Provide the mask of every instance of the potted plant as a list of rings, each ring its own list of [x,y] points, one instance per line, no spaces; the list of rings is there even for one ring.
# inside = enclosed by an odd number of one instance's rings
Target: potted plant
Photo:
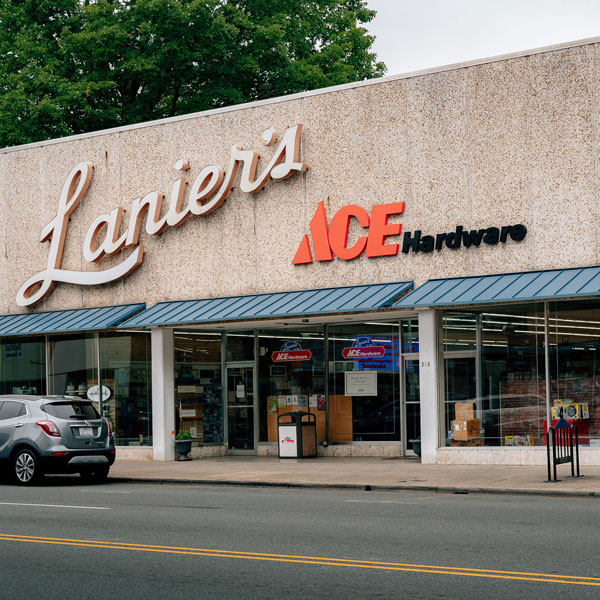
[[[190,431],[181,429],[178,432],[175,439],[175,447],[177,455],[177,460],[182,461],[192,460],[188,455],[191,451],[192,439]]]
[[[412,446],[412,449],[416,455],[420,458],[421,456],[421,439],[420,437],[417,439],[409,440]]]

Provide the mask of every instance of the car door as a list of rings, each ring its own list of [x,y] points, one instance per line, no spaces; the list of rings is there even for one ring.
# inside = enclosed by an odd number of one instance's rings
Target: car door
[[[26,408],[24,403],[16,400],[4,400],[0,407],[0,458],[8,458],[11,449],[14,441],[22,435],[25,419],[27,413]]]

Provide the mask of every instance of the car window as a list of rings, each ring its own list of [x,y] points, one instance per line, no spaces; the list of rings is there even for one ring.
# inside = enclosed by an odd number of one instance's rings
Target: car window
[[[18,417],[26,414],[25,406],[22,402],[10,401],[4,401],[0,407],[0,420],[4,420]]]
[[[58,402],[47,403],[43,406],[43,410],[48,414],[55,417],[65,419],[97,419],[101,417],[91,402],[71,401],[60,401]]]

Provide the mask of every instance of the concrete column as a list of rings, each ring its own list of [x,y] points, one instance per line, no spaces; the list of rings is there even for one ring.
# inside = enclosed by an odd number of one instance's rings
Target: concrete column
[[[153,441],[153,459],[157,461],[168,461],[175,460],[174,436],[175,420],[174,391],[174,341],[172,329],[152,328],[151,333],[152,361],[152,409]]]
[[[440,422],[440,392],[438,370],[443,367],[443,363],[440,359],[438,319],[438,314],[433,309],[418,313],[419,335],[419,363],[421,420],[421,457],[422,463],[434,464],[437,460],[437,450],[440,438],[439,430]]]

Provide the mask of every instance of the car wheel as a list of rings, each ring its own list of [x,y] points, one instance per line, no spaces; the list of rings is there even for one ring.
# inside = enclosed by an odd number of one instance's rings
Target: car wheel
[[[107,478],[109,473],[110,467],[99,467],[89,470],[80,472],[81,477],[86,481],[89,482],[99,483],[105,481]]]
[[[13,458],[13,474],[17,483],[21,485],[29,485],[35,483],[42,475],[39,465],[38,459],[36,455],[32,450],[26,449],[21,449],[16,452]]]

